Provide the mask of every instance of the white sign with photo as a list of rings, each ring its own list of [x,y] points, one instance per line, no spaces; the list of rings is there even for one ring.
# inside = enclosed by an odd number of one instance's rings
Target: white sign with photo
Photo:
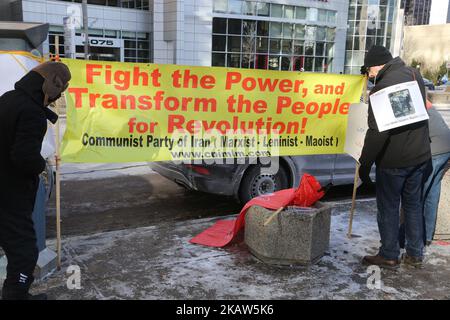
[[[425,120],[429,118],[426,110],[421,92],[417,82],[415,81],[411,81],[409,82],[401,83],[386,88],[375,93],[370,96],[370,101],[377,125],[380,132],[399,127],[409,124]]]
[[[356,103],[350,105],[348,113],[346,136],[344,151],[353,158],[358,161],[361,155],[367,130],[368,130],[368,105],[363,103]]]

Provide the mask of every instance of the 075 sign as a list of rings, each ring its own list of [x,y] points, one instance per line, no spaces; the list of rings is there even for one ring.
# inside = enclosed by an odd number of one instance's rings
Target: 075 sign
[[[120,41],[122,40],[118,39],[108,39],[96,37],[92,37],[88,39],[89,43],[90,46],[101,47],[121,47]],[[84,42],[84,37],[80,36],[76,36],[76,45],[84,46],[85,40]]]
[[[90,46],[91,45],[99,46],[97,45],[103,46],[101,45],[108,46],[113,46],[114,44],[115,43],[111,40],[101,39],[102,40],[94,39],[90,39],[89,42]]]

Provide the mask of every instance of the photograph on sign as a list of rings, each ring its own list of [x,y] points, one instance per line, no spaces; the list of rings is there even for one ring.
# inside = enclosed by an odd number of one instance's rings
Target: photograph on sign
[[[428,116],[420,89],[416,81],[412,81],[391,86],[377,92],[370,96],[370,101],[377,125],[380,132],[428,119]]]
[[[392,109],[396,118],[400,118],[406,116],[414,114],[415,112],[411,97],[409,90],[405,89],[394,92],[388,94]]]

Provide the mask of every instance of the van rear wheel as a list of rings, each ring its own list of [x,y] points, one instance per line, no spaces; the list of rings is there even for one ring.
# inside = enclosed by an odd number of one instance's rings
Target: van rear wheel
[[[244,204],[253,198],[265,194],[272,193],[279,190],[285,189],[289,187],[289,182],[288,175],[285,168],[281,166],[276,174],[269,174],[261,172],[261,165],[252,165],[247,171],[242,179],[239,191],[239,199],[242,204]]]

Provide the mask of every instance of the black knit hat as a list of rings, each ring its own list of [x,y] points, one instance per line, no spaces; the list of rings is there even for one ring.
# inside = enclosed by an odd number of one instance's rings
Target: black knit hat
[[[391,54],[388,49],[383,46],[379,46],[375,45],[377,46],[372,46],[367,53],[364,60],[364,67],[368,68],[371,67],[376,66],[383,65],[393,59],[392,55]]]

